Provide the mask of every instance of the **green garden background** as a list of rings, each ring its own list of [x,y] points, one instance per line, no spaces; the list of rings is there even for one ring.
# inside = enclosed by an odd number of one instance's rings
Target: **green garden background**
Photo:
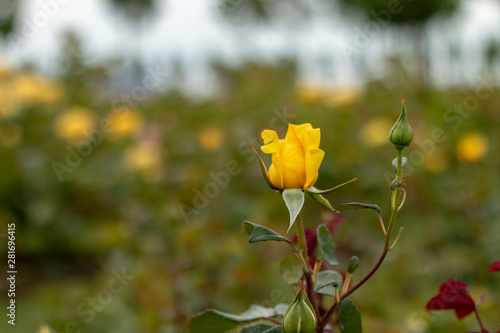
[[[458,79],[448,84],[436,83],[426,54],[391,46],[383,57],[384,71],[376,74],[363,71],[363,64],[372,61],[370,54],[360,54],[357,67],[364,79],[361,85],[324,85],[305,79],[297,56],[247,59],[235,65],[218,59],[209,60],[216,92],[205,95],[188,94],[181,84],[189,66],[154,77],[154,66],[138,59],[127,67],[126,75],[135,79],[129,90],[116,89],[116,73],[124,72],[123,58],[94,59],[75,31],[61,35],[60,67],[53,71],[42,71],[29,61],[17,66],[6,60],[0,64],[0,246],[5,263],[7,223],[16,224],[16,327],[7,324],[4,314],[0,323],[0,332],[185,332],[189,318],[208,307],[239,314],[251,304],[271,305],[290,302],[294,297],[280,275],[279,262],[290,250],[279,243],[248,244],[246,235],[240,233],[243,220],[265,225],[286,235],[289,214],[279,195],[268,188],[249,145],[261,146],[260,131],[273,128],[283,138],[288,123],[309,123],[321,129],[321,148],[326,152],[316,187],[327,188],[357,177],[357,181],[327,196],[333,206],[352,201],[378,204],[386,217],[390,211],[390,187],[394,149],[387,139],[404,97],[415,140],[405,152],[409,160],[404,179],[408,198],[396,224],[405,229],[397,245],[377,274],[352,296],[361,312],[365,332],[466,332],[478,329],[472,315],[458,322],[451,311],[426,312],[425,305],[447,278],[468,281],[475,302],[486,296],[480,310],[485,326],[500,331],[500,276],[488,272],[489,265],[500,258],[500,176],[498,55],[494,44],[484,44],[472,79]],[[344,266],[353,254],[362,261],[353,279],[362,277],[377,259],[384,241],[376,215],[369,211],[343,212],[347,220],[336,232],[337,255]],[[227,18],[227,29],[237,29],[233,19],[243,14],[252,30],[273,19],[273,11],[257,0]],[[388,44],[415,35],[415,50],[424,50],[426,23],[437,16],[429,14],[416,23],[392,22],[406,28]],[[331,213],[306,200],[306,228],[333,217]],[[7,306],[7,284],[2,277],[2,308]],[[460,68],[469,66],[467,61],[451,57],[449,61]],[[453,10],[443,4],[436,15]],[[160,85],[161,79],[173,83],[167,89]],[[128,101],[124,94],[142,96]],[[117,0],[116,9],[120,16],[122,5]],[[7,269],[2,262],[2,276]]]

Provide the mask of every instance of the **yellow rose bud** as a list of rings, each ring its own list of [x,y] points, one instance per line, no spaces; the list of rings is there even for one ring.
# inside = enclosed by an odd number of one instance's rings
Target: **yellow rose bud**
[[[285,139],[280,140],[276,132],[272,130],[264,130],[261,135],[265,144],[261,149],[265,154],[272,154],[272,164],[268,171],[268,176],[270,181],[275,187],[280,189],[289,188],[301,188],[305,189],[314,185],[318,177],[318,171],[324,156],[324,151],[319,149],[320,139],[320,129],[313,129],[311,124],[307,124],[297,125],[289,124],[288,130]]]

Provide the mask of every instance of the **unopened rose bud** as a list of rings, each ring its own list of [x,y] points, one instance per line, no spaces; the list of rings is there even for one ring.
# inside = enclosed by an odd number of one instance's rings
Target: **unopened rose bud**
[[[401,150],[408,146],[412,142],[413,136],[413,131],[408,122],[406,108],[403,100],[402,110],[400,116],[392,128],[389,134],[389,140],[395,145],[396,149]]]
[[[352,256],[348,264],[347,272],[350,274],[352,274],[355,272],[359,265],[360,261],[358,257],[356,256]]]
[[[304,294],[302,287],[293,301],[290,305],[283,318],[283,323],[282,325],[285,333],[314,333],[317,327],[317,319],[312,305],[308,299],[306,294]]]

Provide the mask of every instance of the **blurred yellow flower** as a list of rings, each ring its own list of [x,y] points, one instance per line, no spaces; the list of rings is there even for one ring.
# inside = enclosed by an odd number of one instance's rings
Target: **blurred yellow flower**
[[[424,162],[424,166],[426,170],[432,173],[439,173],[444,171],[448,168],[449,164],[449,157],[445,150],[438,148],[431,154],[431,155],[426,158]]]
[[[48,325],[44,324],[43,325],[42,324],[37,332],[38,333],[51,333],[53,332],[49,327]]]
[[[319,84],[303,83],[302,84],[298,84],[296,89],[299,99],[304,102],[323,102],[330,107],[334,107],[352,104],[355,101],[362,95],[362,90],[355,86],[338,88],[330,88],[324,87]]]
[[[459,160],[466,163],[475,162],[479,160],[485,156],[488,150],[488,140],[486,136],[477,132],[468,134],[462,137],[459,141],[456,148],[456,153]]]
[[[324,156],[324,152],[319,148],[320,140],[320,129],[313,129],[310,123],[298,125],[289,124],[288,130],[284,140],[280,140],[276,132],[272,130],[264,130],[261,135],[265,145],[261,147],[262,151],[267,154],[272,154],[272,164],[269,169],[268,173],[269,179],[274,186],[281,189],[286,188],[307,188],[314,185],[318,177],[318,171]]]
[[[141,129],[143,125],[143,121],[141,116],[136,110],[130,109],[126,107],[121,107],[116,109],[110,114],[108,118],[111,123],[111,128],[110,132],[118,136],[125,136],[133,134],[137,132]]]
[[[22,129],[19,125],[11,123],[2,123],[4,124],[0,124],[0,142],[2,146],[9,148],[11,148],[15,146],[21,141],[22,137]]]
[[[93,113],[89,110],[84,108],[78,107],[74,107],[67,110],[56,118],[54,124],[56,132],[59,136],[73,142],[76,142],[85,138],[87,133],[96,127],[96,118]]]
[[[300,100],[304,102],[317,102],[322,98],[324,91],[320,88],[317,86],[310,84],[299,84],[296,89],[297,90],[297,94]]]
[[[161,156],[161,152],[159,146],[151,144],[143,143],[126,150],[124,154],[124,161],[126,166],[130,169],[141,173],[149,179],[152,180],[157,180],[161,179],[163,167]]]
[[[355,102],[362,95],[362,91],[358,88],[354,87],[348,88],[339,88],[328,91],[325,95],[325,102],[328,106],[333,107],[349,105]]]
[[[206,149],[210,151],[218,150],[222,145],[224,141],[224,137],[222,132],[218,129],[214,127],[210,126],[202,130],[198,135],[198,140],[201,145]]]
[[[11,70],[9,67],[5,62],[0,60],[0,78],[9,74],[10,74]]]
[[[383,144],[387,144],[388,140],[387,138],[390,131],[392,127],[392,123],[388,119],[382,118],[376,118],[367,123],[360,131],[360,138],[363,143],[368,146],[372,147],[379,146]]]
[[[51,104],[57,102],[63,95],[63,90],[60,84],[57,83],[48,79],[41,79],[31,73],[23,73],[16,76],[12,84],[14,89],[20,97],[26,104],[37,103]]]
[[[9,84],[0,84],[0,117],[11,117],[17,115],[21,110],[23,106],[22,98],[13,87]]]

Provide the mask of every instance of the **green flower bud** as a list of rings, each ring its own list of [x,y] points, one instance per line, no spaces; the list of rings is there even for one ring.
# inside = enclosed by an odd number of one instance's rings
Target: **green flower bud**
[[[317,327],[317,319],[312,305],[308,299],[302,288],[295,297],[295,298],[290,305],[285,314],[283,318],[283,323],[282,325],[285,333],[314,333]]]
[[[389,139],[394,145],[396,149],[401,150],[408,146],[412,142],[413,136],[413,131],[409,124],[407,117],[406,108],[403,100],[402,103],[402,110],[400,116],[392,128],[389,134]]]
[[[355,272],[359,265],[360,261],[358,257],[356,256],[352,256],[348,264],[347,272],[350,274],[352,274]]]

